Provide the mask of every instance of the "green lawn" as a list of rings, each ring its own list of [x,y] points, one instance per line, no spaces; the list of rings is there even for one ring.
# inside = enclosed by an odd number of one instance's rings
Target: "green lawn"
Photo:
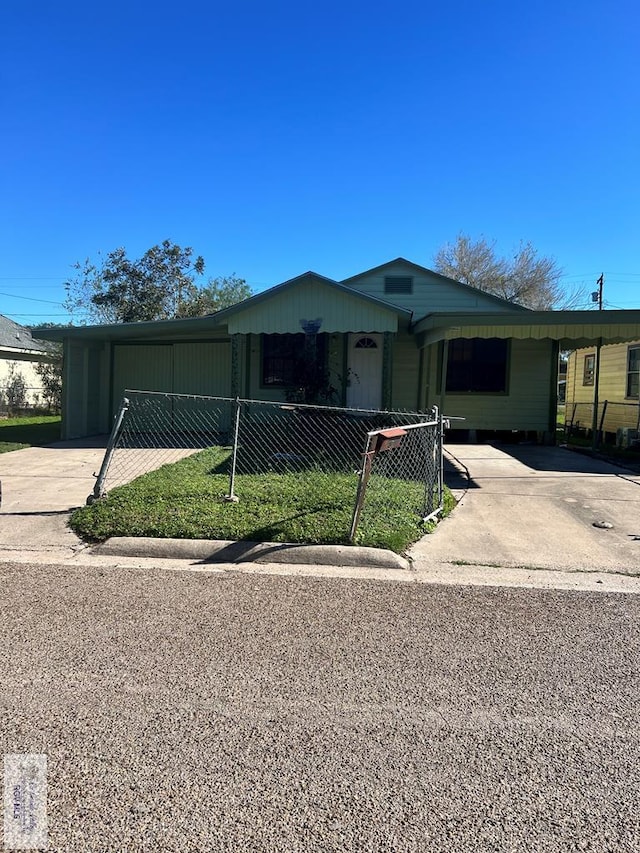
[[[60,416],[38,416],[36,417],[21,417],[5,419],[0,419],[0,453],[8,452],[34,446],[41,446],[49,444],[60,439],[60,428],[61,420]]]
[[[235,490],[240,499],[238,503],[224,502],[229,484],[228,476],[220,471],[229,455],[229,449],[211,448],[145,475],[127,485],[114,489],[106,498],[72,513],[71,525],[77,534],[90,541],[100,541],[112,536],[142,536],[168,538],[245,540],[326,544],[347,542],[357,483],[356,474],[320,474],[316,472],[238,475]],[[421,505],[422,486],[407,481],[372,477],[356,544],[389,548],[400,553],[425,533],[424,525],[411,507]],[[449,512],[455,502],[449,493],[445,509]],[[384,506],[384,511],[374,511],[375,505]]]

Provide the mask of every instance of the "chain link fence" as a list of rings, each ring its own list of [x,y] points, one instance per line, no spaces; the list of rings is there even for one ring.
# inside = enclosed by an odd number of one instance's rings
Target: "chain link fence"
[[[352,485],[354,507],[357,495],[363,502],[358,515],[362,524],[373,514],[383,514],[391,493],[402,486],[402,498],[422,518],[434,516],[442,506],[442,420],[435,411],[431,413],[369,411],[307,405],[126,390],[89,503],[105,496],[107,492],[148,472],[210,447],[223,449],[216,472],[229,476],[227,501],[241,500],[248,485],[243,475],[293,474],[316,494],[338,477],[347,478]],[[400,427],[405,431],[399,446],[376,454],[373,443],[381,430]],[[369,458],[372,464],[364,490],[360,479]]]
[[[615,444],[624,447],[632,447],[637,443],[640,436],[640,403],[623,403],[606,401],[599,402],[596,420],[597,439],[599,443]],[[565,412],[565,431],[568,438],[575,437],[589,437],[593,436],[594,412],[594,403],[574,403],[567,405]]]

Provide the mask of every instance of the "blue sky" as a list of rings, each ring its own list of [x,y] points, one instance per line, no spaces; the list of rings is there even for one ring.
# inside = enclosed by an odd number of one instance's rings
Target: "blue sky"
[[[635,2],[457,2],[354,3],[160,2],[5,3],[0,20],[1,109],[0,114],[0,312],[21,322],[66,321],[63,286],[74,262],[124,246],[133,258],[167,237],[204,255],[209,276],[240,274],[258,291],[310,269],[339,280],[398,256],[429,266],[438,247],[461,232],[494,239],[505,254],[525,239],[558,261],[569,285],[584,282],[590,289],[603,271],[607,305],[640,308],[640,11]]]

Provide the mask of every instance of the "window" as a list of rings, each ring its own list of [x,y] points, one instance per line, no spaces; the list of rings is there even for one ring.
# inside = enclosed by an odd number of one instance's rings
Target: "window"
[[[627,370],[626,397],[631,398],[640,399],[640,346],[636,345],[629,347],[628,351]]]
[[[583,386],[594,385],[595,367],[595,354],[589,354],[584,356],[583,382]]]
[[[446,382],[446,391],[454,393],[507,393],[507,368],[508,340],[495,338],[487,339],[459,339],[449,340],[448,347]]]
[[[314,349],[309,345],[315,342],[315,351],[317,364],[321,366],[326,364],[327,345],[327,334],[307,335],[299,334],[262,334],[262,386],[277,387],[293,387],[300,379],[300,373],[304,372],[305,356]]]
[[[369,337],[363,337],[358,340],[355,345],[355,349],[376,349],[377,345],[376,341]]]
[[[410,277],[389,276],[384,278],[384,294],[411,294],[413,291],[413,279]]]

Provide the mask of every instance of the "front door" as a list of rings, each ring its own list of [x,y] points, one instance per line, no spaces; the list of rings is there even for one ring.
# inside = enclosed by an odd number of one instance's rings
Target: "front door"
[[[347,403],[348,407],[360,409],[380,409],[382,400],[382,372],[383,350],[383,335],[374,333],[349,334],[349,345]]]

